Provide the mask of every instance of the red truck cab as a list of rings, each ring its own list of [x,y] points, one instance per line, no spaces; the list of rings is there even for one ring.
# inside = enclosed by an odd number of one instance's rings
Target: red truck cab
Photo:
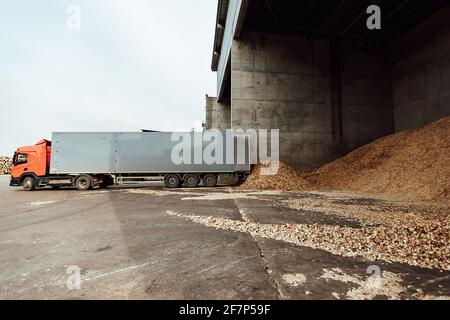
[[[107,174],[96,175],[82,174],[63,175],[57,174],[50,174],[51,152],[51,141],[46,140],[42,140],[32,146],[26,146],[18,148],[15,152],[13,158],[13,163],[11,169],[11,175],[10,186],[22,186],[24,190],[31,191],[41,187],[49,186],[53,188],[68,187],[77,187],[78,190],[86,190],[99,187],[106,187],[114,184],[114,180],[112,176]]]
[[[39,177],[43,177],[49,174],[51,151],[51,141],[46,140],[42,140],[32,146],[26,146],[18,148],[14,153],[13,162],[11,169],[11,179],[10,184],[11,186],[24,185],[24,182],[32,180],[37,181]]]

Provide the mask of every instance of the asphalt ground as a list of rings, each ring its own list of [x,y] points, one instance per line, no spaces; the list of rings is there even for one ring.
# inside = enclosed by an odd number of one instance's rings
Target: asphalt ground
[[[431,297],[448,298],[450,294],[450,272],[382,261],[369,261],[361,257],[345,257],[333,254],[325,250],[288,243],[271,238],[254,236],[250,233],[216,227],[188,218],[193,216],[218,218],[226,221],[253,222],[259,224],[316,224],[346,226],[352,228],[360,228],[359,222],[337,216],[273,206],[277,202],[298,197],[315,197],[314,193],[251,192],[228,187],[167,190],[158,184],[137,188],[119,187],[83,192],[72,189],[46,189],[30,192],[8,186],[9,177],[0,177],[0,299],[342,299],[359,298],[382,299],[414,299]],[[367,284],[377,270],[391,276],[381,282],[381,287],[374,289]]]

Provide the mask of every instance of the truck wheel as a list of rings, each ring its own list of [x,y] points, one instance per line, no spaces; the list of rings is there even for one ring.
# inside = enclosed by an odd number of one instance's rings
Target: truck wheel
[[[32,191],[36,189],[36,183],[34,178],[30,176],[27,177],[26,176],[22,183],[22,186],[25,191]]]
[[[176,188],[180,186],[180,179],[178,175],[174,174],[169,174],[167,175],[166,175],[164,180],[166,188]]]
[[[91,187],[91,178],[88,176],[81,176],[77,178],[75,184],[76,188],[80,191],[85,191],[90,189]]]
[[[203,178],[202,180],[205,187],[215,187],[217,184],[217,179],[218,179],[216,175],[214,174],[206,174]]]
[[[200,180],[198,176],[194,174],[187,174],[184,178],[184,183],[187,188],[194,188],[198,186],[200,182]]]

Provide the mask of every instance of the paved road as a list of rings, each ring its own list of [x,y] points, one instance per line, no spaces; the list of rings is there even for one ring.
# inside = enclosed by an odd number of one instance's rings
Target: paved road
[[[367,269],[373,262],[355,258],[344,258],[322,250],[297,246],[268,238],[260,238],[244,233],[213,228],[178,215],[223,218],[229,221],[248,221],[277,224],[294,223],[318,223],[359,227],[355,222],[318,214],[306,214],[270,205],[271,201],[299,196],[292,193],[244,193],[231,188],[166,190],[159,186],[133,189],[115,188],[85,192],[74,190],[45,190],[25,192],[18,188],[8,188],[8,177],[0,177],[0,298],[63,299],[67,298],[84,299],[102,298],[123,299],[206,299],[342,299],[348,297],[348,292],[362,286],[358,282],[367,279]],[[375,298],[412,297],[419,291],[435,296],[449,295],[449,273],[398,264],[377,263],[381,268],[402,276],[402,287]],[[325,275],[324,270],[335,270],[334,279]],[[77,267],[80,271],[80,288],[76,289]]]

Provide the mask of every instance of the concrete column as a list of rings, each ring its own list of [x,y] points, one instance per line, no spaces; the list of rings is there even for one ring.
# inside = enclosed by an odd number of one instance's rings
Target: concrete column
[[[228,103],[221,103],[217,102],[217,97],[210,97],[206,94],[206,129],[219,129],[223,130],[231,128],[231,105]]]
[[[326,39],[317,40],[312,44],[307,42],[303,37],[258,33],[244,33],[239,40],[233,41],[231,64],[231,98],[232,102],[231,123],[233,128],[249,128],[280,129],[280,159],[300,171],[317,167],[334,159],[341,154],[393,131],[392,108],[392,97],[388,67],[384,56],[380,57],[365,51],[359,51],[347,44],[344,44],[342,55],[339,59],[342,64],[338,76],[340,80],[341,99],[337,107],[341,109],[342,134],[344,150],[340,150],[336,144],[336,116],[335,82],[336,69],[331,66],[330,40]]]
[[[234,41],[232,49],[231,73],[232,91],[232,116],[231,123],[233,128],[280,129],[280,159],[298,170],[305,170],[329,161],[333,159],[333,146],[331,132],[331,92],[330,88],[328,43],[323,41],[310,46],[302,37],[282,36],[260,33],[244,33],[240,39]]]

